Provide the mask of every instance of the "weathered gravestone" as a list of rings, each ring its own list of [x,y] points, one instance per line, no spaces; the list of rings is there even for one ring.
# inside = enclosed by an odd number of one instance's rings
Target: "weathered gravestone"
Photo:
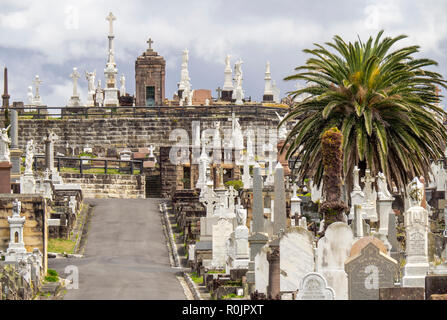
[[[227,252],[227,241],[233,231],[233,224],[226,219],[220,219],[216,224],[212,226],[212,262],[213,266],[217,268],[221,268],[225,267]]]
[[[429,269],[428,256],[428,213],[422,206],[412,206],[405,213],[406,243],[406,264],[404,268],[404,275],[402,281],[403,287],[424,287],[425,283],[425,277]]]
[[[349,256],[354,239],[353,233],[351,229],[346,223],[340,222],[334,222],[327,229],[324,236],[318,241],[317,252],[317,257],[316,261],[317,271],[323,275],[327,281],[329,286],[334,289],[336,300],[348,300],[348,280],[347,275],[344,269],[344,263]]]
[[[269,249],[268,245],[265,245],[259,252],[255,257],[255,289],[260,293],[267,294],[267,288],[269,281],[269,263],[267,260],[267,253]]]
[[[303,277],[299,289],[298,293],[295,300],[334,300],[335,296],[333,288],[328,287],[326,279],[319,273],[311,272]]]
[[[371,241],[363,247],[359,253],[352,256],[345,262],[345,269],[348,276],[348,294],[350,300],[379,300],[379,288],[384,287],[393,287],[398,269],[398,265],[396,261],[387,255],[377,246]]]
[[[280,256],[281,254],[280,265],[281,272],[280,279],[280,285],[281,291],[294,291],[298,288],[303,277],[310,272],[315,270],[313,242],[312,233],[300,227],[295,227],[290,229],[284,234],[280,240]]]

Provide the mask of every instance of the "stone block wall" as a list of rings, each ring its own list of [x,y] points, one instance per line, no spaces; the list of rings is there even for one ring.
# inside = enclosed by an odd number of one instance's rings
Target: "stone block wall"
[[[19,148],[23,150],[28,140],[33,139],[39,153],[44,151],[43,139],[48,129],[53,130],[59,138],[55,143],[55,151],[71,155],[74,147],[74,155],[79,154],[85,146],[92,147],[95,154],[116,155],[119,150],[126,148],[141,148],[154,145],[157,155],[159,146],[172,146],[177,142],[169,141],[169,134],[175,129],[184,129],[188,132],[190,143],[192,139],[192,121],[200,121],[202,131],[207,128],[214,128],[213,121],[221,121],[221,130],[231,129],[231,121],[228,121],[228,115],[212,115],[200,117],[188,116],[180,117],[176,116],[159,118],[152,116],[148,118],[103,118],[83,119],[85,118],[39,120],[35,119],[19,119]],[[256,117],[237,114],[243,131],[249,126],[254,129],[263,127],[273,129],[279,124],[275,114],[266,114]]]
[[[99,174],[60,173],[65,183],[72,184],[78,184],[81,186],[84,198],[114,198],[137,199],[145,198],[145,177],[141,175]]]

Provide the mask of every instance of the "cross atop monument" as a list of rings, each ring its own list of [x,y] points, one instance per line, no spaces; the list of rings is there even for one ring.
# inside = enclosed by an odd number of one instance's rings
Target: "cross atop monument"
[[[37,76],[36,74],[35,79],[33,82],[35,86],[35,92],[36,90],[35,97],[37,99],[41,98],[40,97],[39,92],[39,88],[42,83],[42,81],[38,75]]]
[[[220,100],[221,99],[221,95],[222,89],[221,90],[220,86],[216,89],[217,95],[218,93],[217,100]]]
[[[109,36],[113,36],[113,21],[117,20],[116,19],[116,18],[112,13],[111,11],[107,17],[106,16],[106,21],[110,22],[109,23]]]
[[[79,72],[78,72],[76,67],[73,68],[73,72],[70,76],[73,80],[73,96],[77,96],[77,81],[80,77],[80,76]]]
[[[150,51],[154,50],[152,49],[152,45],[154,42],[150,37],[149,40],[147,42],[149,45],[149,49],[148,47],[149,51]]]

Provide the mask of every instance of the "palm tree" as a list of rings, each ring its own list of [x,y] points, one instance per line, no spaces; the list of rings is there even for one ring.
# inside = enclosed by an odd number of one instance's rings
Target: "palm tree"
[[[320,187],[323,175],[321,140],[322,134],[330,128],[337,127],[343,135],[343,179],[347,182],[348,192],[352,187],[351,173],[354,166],[369,168],[372,174],[377,174],[379,170],[385,174],[388,183],[402,189],[415,176],[423,175],[427,177],[431,160],[443,158],[447,136],[447,131],[442,122],[446,114],[439,105],[440,97],[437,92],[438,85],[446,88],[446,82],[440,74],[426,69],[426,67],[436,66],[437,62],[429,59],[413,57],[419,50],[419,46],[407,46],[391,52],[390,48],[398,41],[407,37],[403,35],[392,38],[388,37],[381,39],[383,29],[374,40],[371,36],[365,44],[360,39],[354,43],[346,43],[339,35],[333,38],[334,42],[326,43],[327,47],[317,44],[315,49],[303,51],[314,56],[307,60],[306,64],[295,69],[298,73],[285,78],[285,80],[303,80],[307,82],[307,87],[290,93],[293,98],[303,94],[309,95],[302,101],[295,104],[283,122],[298,120],[289,134],[284,145],[288,145],[287,156],[297,155],[302,164],[298,170],[299,178],[313,177],[314,183]]]

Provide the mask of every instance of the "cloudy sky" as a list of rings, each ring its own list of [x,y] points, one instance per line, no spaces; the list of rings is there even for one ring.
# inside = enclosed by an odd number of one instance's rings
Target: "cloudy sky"
[[[107,41],[108,25],[104,18],[111,10],[117,18],[115,22],[115,47],[118,72],[125,75],[127,91],[133,95],[135,86],[134,69],[135,60],[147,47],[146,41],[150,36],[155,42],[152,47],[167,60],[166,95],[170,99],[176,90],[180,75],[181,54],[184,48],[189,48],[189,71],[193,89],[212,89],[214,96],[216,87],[223,85],[224,58],[227,53],[232,55],[232,63],[242,57],[246,95],[257,101],[262,99],[265,62],[270,60],[272,76],[281,90],[281,97],[294,88],[294,83],[281,80],[294,72],[295,67],[303,64],[308,56],[301,51],[306,48],[312,48],[314,43],[329,42],[336,33],[347,40],[355,40],[359,35],[363,40],[384,28],[386,35],[407,34],[409,38],[401,42],[402,45],[417,44],[421,46],[420,56],[432,58],[440,63],[436,70],[447,79],[447,1],[387,0],[302,1],[292,0],[266,1],[200,0],[178,1],[130,0],[125,2],[120,0],[62,0],[0,0],[0,66],[7,66],[9,71],[9,87],[12,101],[26,101],[27,88],[37,73],[43,81],[41,95],[44,103],[50,106],[66,105],[72,91],[72,83],[69,76],[75,66],[83,75],[79,84],[82,98],[85,102],[87,83],[83,72],[96,70],[98,76],[104,84],[104,70],[107,57]]]

